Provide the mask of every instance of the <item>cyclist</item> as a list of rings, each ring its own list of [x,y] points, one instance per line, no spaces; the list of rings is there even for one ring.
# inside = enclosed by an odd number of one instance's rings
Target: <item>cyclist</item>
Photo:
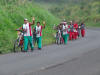
[[[19,28],[19,29],[24,31],[24,52],[27,52],[28,50],[28,41],[30,44],[32,52],[34,49],[32,38],[32,32],[31,25],[34,25],[35,24],[35,20],[34,16],[32,20],[33,22],[32,23],[28,22],[28,19],[24,19],[24,23],[22,27]]]
[[[58,44],[62,44],[63,43],[62,38],[62,24],[60,22],[60,24],[56,26],[54,23],[53,29],[56,30],[57,30],[56,34],[55,38],[56,36],[56,43]]]
[[[44,26],[40,25],[40,22],[37,22],[37,26],[35,26],[36,34],[36,40],[38,45],[38,49],[41,50],[42,48],[42,29],[44,29],[46,24],[44,20],[43,23]]]

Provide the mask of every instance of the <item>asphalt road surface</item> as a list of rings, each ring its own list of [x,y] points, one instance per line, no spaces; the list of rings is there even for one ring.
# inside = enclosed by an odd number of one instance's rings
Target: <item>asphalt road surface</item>
[[[86,33],[86,34],[85,38],[81,38],[77,40],[73,41],[69,41],[67,45],[52,45],[44,47],[43,48],[41,51],[35,50],[34,52],[22,53],[13,53],[4,55],[0,55],[0,75],[100,75],[100,29],[88,29]]]

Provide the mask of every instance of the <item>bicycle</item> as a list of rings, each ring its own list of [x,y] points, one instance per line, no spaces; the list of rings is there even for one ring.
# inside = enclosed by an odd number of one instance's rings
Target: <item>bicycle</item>
[[[15,30],[19,32],[18,35],[17,39],[15,40],[13,49],[15,53],[16,52],[23,51],[23,47],[24,39],[24,31],[22,30],[17,30],[19,29]]]
[[[58,30],[58,32],[56,34],[56,44],[58,44],[58,45],[63,43],[63,40],[62,35],[60,30]]]

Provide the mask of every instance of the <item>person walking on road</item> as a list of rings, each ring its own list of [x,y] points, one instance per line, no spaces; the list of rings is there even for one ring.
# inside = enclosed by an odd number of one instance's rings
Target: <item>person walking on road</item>
[[[78,27],[77,32],[78,30],[78,38],[80,38],[81,30],[81,25],[79,23]]]
[[[77,22],[74,22],[74,39],[76,40],[78,37],[78,26]]]
[[[85,25],[83,21],[81,24],[81,36],[84,37],[85,35]]]
[[[74,22],[70,21],[69,30],[70,28],[69,33],[69,40],[73,40],[74,38],[74,28],[73,23]]]
[[[65,44],[67,44],[68,38],[68,26],[66,22],[64,22],[63,25],[62,29],[63,31],[63,35],[62,33],[63,39]]]

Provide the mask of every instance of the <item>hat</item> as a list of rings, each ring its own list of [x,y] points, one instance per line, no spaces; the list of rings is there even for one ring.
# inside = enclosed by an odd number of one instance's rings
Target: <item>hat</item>
[[[70,21],[71,23],[73,22],[71,21]]]
[[[25,18],[24,21],[27,21],[29,19]]]
[[[68,22],[62,22],[62,24],[66,24]]]

